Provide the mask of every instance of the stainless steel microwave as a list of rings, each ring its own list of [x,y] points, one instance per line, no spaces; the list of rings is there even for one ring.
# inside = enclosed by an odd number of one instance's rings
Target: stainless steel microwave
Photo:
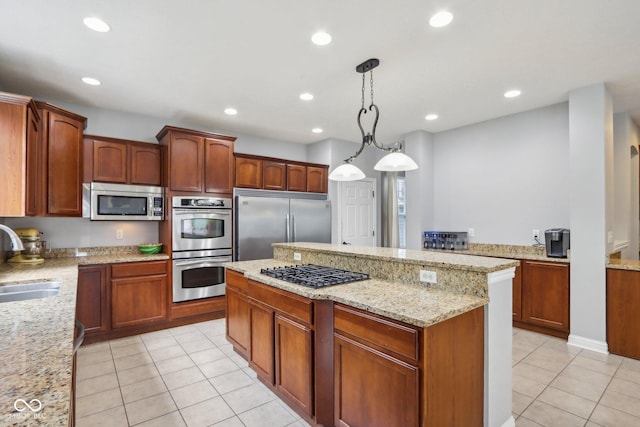
[[[164,191],[162,187],[103,183],[94,182],[83,184],[83,217],[95,220],[154,221],[160,221],[164,219]]]

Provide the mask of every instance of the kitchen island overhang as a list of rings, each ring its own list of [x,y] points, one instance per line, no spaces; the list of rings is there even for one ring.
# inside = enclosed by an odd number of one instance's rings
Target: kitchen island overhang
[[[421,331],[484,307],[484,325],[479,332],[483,344],[482,379],[484,400],[481,411],[482,424],[488,426],[514,425],[511,409],[511,282],[517,261],[451,254],[439,254],[384,248],[373,248],[311,243],[292,243],[288,244],[274,244],[274,259],[229,263],[228,268],[240,273],[249,280],[296,294],[317,302],[327,301],[335,306],[343,306],[407,324]],[[369,273],[371,280],[319,289],[305,288],[260,274],[260,268],[282,266],[302,263],[310,263]],[[419,281],[420,269],[435,271],[438,283],[427,285]],[[420,417],[424,417],[427,410],[426,401],[421,397],[424,408],[420,411]],[[421,341],[421,352],[427,346]]]

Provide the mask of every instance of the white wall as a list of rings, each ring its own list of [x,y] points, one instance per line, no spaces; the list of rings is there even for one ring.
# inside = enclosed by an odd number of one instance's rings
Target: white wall
[[[533,245],[532,229],[539,229],[543,240],[545,228],[569,227],[569,141],[568,108],[566,102],[551,106],[537,109],[436,134],[434,138],[433,174],[434,178],[434,221],[431,228],[437,230],[466,231],[470,228],[475,228],[475,236],[471,242]]]
[[[418,164],[418,170],[405,172],[406,186],[406,248],[416,250],[422,247],[422,233],[432,229],[434,222],[434,135],[424,131],[415,131],[404,136],[404,152]]]

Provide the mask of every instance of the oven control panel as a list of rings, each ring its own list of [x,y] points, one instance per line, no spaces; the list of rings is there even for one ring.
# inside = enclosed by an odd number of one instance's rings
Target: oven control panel
[[[440,250],[468,250],[468,232],[431,231],[425,231],[423,237],[423,246],[425,249]]]
[[[230,198],[199,197],[178,196],[173,196],[172,208],[222,208],[231,209],[232,203]]]

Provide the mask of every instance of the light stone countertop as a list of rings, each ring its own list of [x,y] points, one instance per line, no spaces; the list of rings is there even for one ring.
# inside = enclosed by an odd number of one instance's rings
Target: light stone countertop
[[[429,249],[423,249],[423,251],[430,252],[438,252],[462,254],[491,257],[537,261],[569,263],[571,258],[564,258],[548,257],[546,254],[546,248],[542,246],[509,245],[501,244],[469,243],[467,250],[457,250],[453,251]]]
[[[260,273],[260,269],[287,266],[293,263],[270,259],[244,261],[225,263],[226,267],[244,274],[247,278],[312,299],[323,299],[341,303],[373,313],[420,327],[426,327],[453,317],[482,306],[488,303],[488,298],[471,295],[459,294],[438,290],[433,290],[421,285],[398,283],[374,279],[327,287],[318,289],[314,289],[275,279]]]
[[[610,259],[606,267],[608,268],[635,271],[640,271],[640,260],[620,259]]]
[[[370,247],[346,245],[340,245],[321,243],[298,242],[294,243],[281,243],[273,244],[273,248],[281,248],[290,249],[295,248],[333,255],[343,255],[380,261],[399,261],[406,264],[415,264],[438,267],[445,266],[449,269],[488,273],[498,271],[517,266],[519,262],[509,259],[503,259],[491,257],[471,255],[464,252],[452,252],[413,250],[378,247]]]
[[[11,264],[0,264],[0,286],[16,282],[42,280],[59,280],[62,284],[58,295],[45,298],[24,301],[0,303],[0,398],[0,426],[40,425],[45,426],[68,426],[72,372],[73,348],[78,265],[85,265],[170,259],[166,254],[146,255],[117,250],[110,254],[98,250],[97,255],[47,259],[44,263],[37,265]],[[20,409],[27,408],[22,413],[13,408],[18,398],[28,402],[38,398],[43,408],[38,412],[33,412],[20,402],[15,405]],[[37,402],[30,405],[37,409]]]

